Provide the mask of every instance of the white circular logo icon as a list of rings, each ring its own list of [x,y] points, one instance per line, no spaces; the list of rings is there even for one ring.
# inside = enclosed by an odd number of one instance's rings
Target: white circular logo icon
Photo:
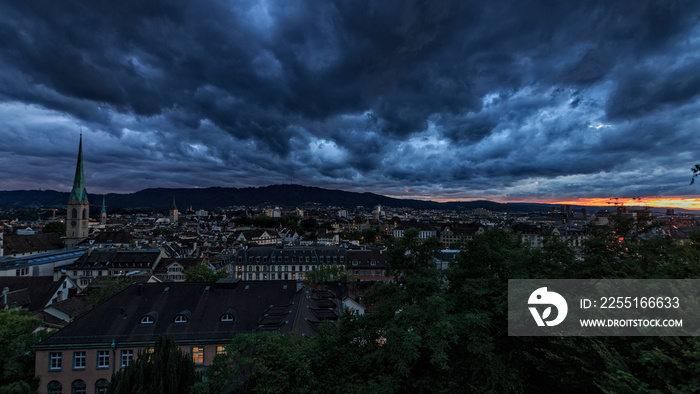
[[[568,306],[565,299],[559,294],[555,292],[547,291],[547,287],[541,287],[534,291],[530,296],[528,300],[528,305],[551,305],[543,311],[541,316],[535,307],[528,307],[538,326],[555,326],[561,323],[566,317],[568,310]],[[552,320],[545,320],[551,315],[552,309],[553,305],[557,310],[556,318]]]

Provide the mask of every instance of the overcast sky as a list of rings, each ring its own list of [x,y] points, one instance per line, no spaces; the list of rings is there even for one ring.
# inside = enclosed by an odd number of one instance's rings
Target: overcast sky
[[[150,187],[241,187],[291,183],[414,198],[525,201],[593,197],[698,196],[700,184],[690,185],[690,168],[700,160],[700,2],[664,0],[600,1],[359,1],[41,1],[7,0],[0,2],[0,190],[35,189],[70,191],[81,129],[88,193],[131,192]]]

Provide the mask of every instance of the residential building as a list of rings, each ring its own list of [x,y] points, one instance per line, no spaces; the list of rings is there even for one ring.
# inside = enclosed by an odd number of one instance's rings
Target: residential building
[[[163,334],[169,335],[184,352],[191,355],[197,369],[201,371],[211,365],[216,354],[221,353],[237,334],[268,331],[275,331],[285,334],[295,331],[304,336],[313,336],[322,320],[338,321],[340,303],[331,292],[318,291],[294,281],[239,282],[234,280],[225,280],[214,283],[171,283],[137,284],[131,286],[47,338],[35,347],[35,373],[41,380],[39,392],[55,390],[103,393],[115,372],[131,363]]]

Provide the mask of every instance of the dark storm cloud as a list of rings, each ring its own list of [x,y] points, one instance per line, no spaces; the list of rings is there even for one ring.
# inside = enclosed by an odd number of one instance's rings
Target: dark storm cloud
[[[18,173],[24,180],[0,178],[0,187],[66,187],[75,155],[76,131],[85,130],[86,160],[94,174],[90,180],[99,190],[129,191],[148,186],[252,186],[288,182],[388,193],[445,196],[528,196],[597,194],[607,187],[616,192],[649,191],[651,178],[628,175],[636,170],[646,174],[666,168],[666,174],[653,180],[669,193],[691,193],[683,174],[698,157],[687,141],[698,130],[700,32],[697,1],[620,1],[578,2],[522,1],[475,2],[449,1],[207,1],[194,2],[3,2],[0,6],[0,136],[3,167],[18,160],[28,162]],[[48,184],[41,175],[48,163],[49,157],[61,163]]]

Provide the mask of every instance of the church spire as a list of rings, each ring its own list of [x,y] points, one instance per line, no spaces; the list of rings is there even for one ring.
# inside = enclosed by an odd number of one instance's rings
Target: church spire
[[[82,147],[82,133],[80,139],[79,149],[74,180],[73,187],[70,195],[69,200],[75,200],[80,203],[87,200],[87,194],[85,188],[85,184],[83,170]]]
[[[105,197],[103,194],[103,202],[102,207],[101,214],[106,214],[106,212]]]

